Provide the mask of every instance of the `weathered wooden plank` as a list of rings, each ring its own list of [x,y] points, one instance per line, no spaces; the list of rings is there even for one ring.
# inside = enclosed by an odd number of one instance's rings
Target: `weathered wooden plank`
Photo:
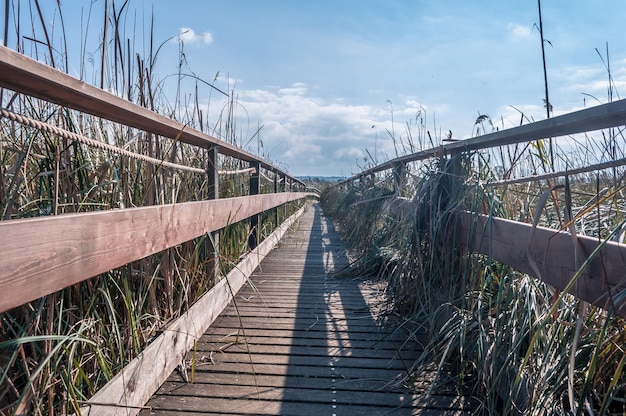
[[[255,317],[259,319],[293,319],[293,308],[287,308],[279,311],[273,310],[269,310],[270,306],[268,308],[263,314],[259,315],[257,310],[256,316],[251,304],[241,303],[238,306],[239,315],[235,312],[229,312],[223,316],[233,316],[239,318],[251,318]],[[333,318],[332,316],[328,316],[322,318],[327,311],[325,311],[314,305],[310,306],[312,307],[304,309],[304,313],[308,314],[317,319],[323,319],[328,322],[336,322],[339,318]],[[341,318],[355,320],[360,318],[371,319],[371,316],[360,310],[347,310],[345,314],[346,318]],[[276,307],[272,307],[272,309],[277,309]]]
[[[301,366],[324,367],[328,368],[331,362],[336,362],[347,368],[376,369],[405,371],[406,367],[405,363],[398,357],[388,353],[386,357],[379,354],[375,357],[335,356],[327,355],[326,356],[314,354],[308,355],[302,355],[291,353],[285,355],[277,354],[268,354],[256,353],[251,355],[245,352],[238,353],[229,353],[215,354],[213,358],[217,362],[225,364],[249,364],[252,358],[256,364]]]
[[[0,46],[0,86],[70,108],[166,137],[175,138],[182,142],[205,148],[211,145],[216,145],[221,154],[232,156],[240,160],[261,162],[261,166],[274,172],[286,174],[279,168],[251,153],[225,142],[160,115],[148,109],[89,84],[88,84],[6,47]],[[294,178],[301,185],[305,185]]]
[[[212,325],[210,334],[225,338],[236,338],[238,335],[242,340],[245,332],[245,337],[260,337],[264,336],[271,337],[278,337],[286,339],[303,340],[299,342],[305,342],[306,339],[313,338],[327,340],[327,335],[323,331],[301,330],[295,330],[282,328],[266,329],[246,328],[243,332],[237,327],[233,328],[231,325],[223,326],[217,322]],[[350,340],[380,342],[389,340],[390,338],[395,339],[388,334],[373,331],[363,332],[358,332],[350,331]]]
[[[227,386],[179,383],[177,387],[169,390],[168,403],[160,404],[157,398],[155,409],[160,407],[193,410],[207,408],[205,399],[211,399],[211,405],[215,399],[284,401],[285,397],[292,402],[306,402],[306,407],[317,404],[326,405],[326,409],[330,410],[331,397],[335,399],[333,403],[338,406],[349,406],[343,411],[350,410],[352,414],[352,406],[367,406],[372,410],[378,408],[385,408],[389,411],[404,404],[414,408],[456,409],[465,404],[456,396],[432,395],[428,397],[420,398],[415,396],[408,392],[341,390],[325,388],[296,388],[289,386],[270,387],[266,386],[243,386],[231,385]]]
[[[258,387],[283,387],[287,385],[293,388],[304,388],[327,389],[332,382],[332,377],[310,377],[255,374],[236,374],[217,371],[210,369],[195,372],[192,384],[219,385],[225,387],[232,385]],[[335,380],[335,386],[337,390],[345,391],[378,392],[382,391],[406,393],[406,389],[400,383],[392,384],[382,380],[359,379],[351,380]],[[158,394],[167,394],[175,389],[180,388],[181,384],[185,383],[182,379],[178,381],[165,381]],[[420,378],[425,383],[419,387],[420,391],[427,390],[430,386],[430,379]],[[428,373],[427,377],[432,377],[432,373]]]
[[[517,270],[537,278],[560,290],[565,289],[577,271],[575,260],[575,248],[570,233],[537,226],[533,233],[532,225],[514,221],[462,212],[459,218],[459,227],[460,241],[467,242],[471,249],[490,256],[494,259],[508,265]],[[599,255],[592,259],[570,291],[575,296],[597,306],[607,309],[614,307],[617,314],[626,317],[626,300],[622,293],[626,290],[626,245],[607,241]],[[600,244],[597,239],[578,235],[578,241],[584,258],[580,260],[580,265]]]
[[[233,316],[227,320],[221,321],[220,325],[231,327],[238,327],[242,321],[244,328],[252,328],[268,330],[279,329],[284,329],[308,331],[319,331],[323,332],[327,330],[327,326],[332,325],[336,331],[341,332],[359,333],[360,332],[371,332],[371,325],[368,326],[367,322],[360,322],[341,320],[327,320],[320,317],[320,320],[314,316],[306,318],[298,318],[297,320],[265,318],[259,318],[255,320],[242,318],[241,322],[237,317]]]
[[[221,371],[213,366],[199,364],[190,384],[220,385],[225,386],[231,385],[261,387],[274,387],[289,386],[293,388],[300,388],[327,389],[333,384],[337,390],[346,391],[358,391],[365,392],[369,391],[407,393],[406,387],[401,383],[390,383],[389,380],[368,378],[338,379],[332,384],[333,377],[329,374],[318,377],[287,374],[278,375],[266,374],[236,373]],[[414,384],[410,392],[422,392],[430,390],[433,378],[436,373],[436,368],[431,371],[423,371],[412,379]],[[161,386],[158,395],[164,395],[179,387],[183,383],[187,383],[180,377],[178,378],[174,375]],[[449,385],[449,389],[442,387],[437,389],[437,394],[451,394],[456,391],[454,385]]]
[[[360,343],[360,345],[356,345],[347,339],[341,344],[328,342],[333,340],[326,339],[324,343],[312,343],[310,342],[305,345],[298,345],[291,342],[281,342],[277,339],[275,343],[252,342],[228,343],[212,343],[198,342],[195,351],[223,353],[230,354],[244,353],[261,354],[271,354],[315,356],[316,355],[328,357],[329,356],[333,357],[342,354],[346,356],[363,358],[390,359],[395,359],[398,355],[404,357],[413,357],[422,352],[411,343],[411,349],[402,350],[402,345],[398,343],[377,344],[372,342]],[[385,355],[381,357],[381,351],[385,351]]]
[[[279,205],[306,197],[307,193],[281,193],[157,206],[12,220],[0,222],[0,294],[0,312],[7,310],[77,283],[107,271],[198,237]]]
[[[264,346],[279,347],[283,346],[296,348],[305,347],[322,347],[327,349],[330,354],[339,348],[349,348],[351,354],[356,355],[361,354],[361,350],[366,350],[364,354],[372,354],[377,351],[381,351],[386,350],[395,353],[402,347],[402,342],[407,339],[399,339],[394,342],[387,340],[380,341],[349,339],[344,340],[326,337],[294,338],[285,338],[278,336],[251,336],[248,333],[246,339],[242,336],[236,341],[234,336],[225,338],[217,335],[207,340],[204,338],[197,343],[197,351],[219,351],[227,345],[235,344],[239,348],[244,348],[251,347],[255,351]],[[421,350],[411,346],[415,349],[406,352],[410,354]]]
[[[94,403],[106,403],[141,406],[154,394],[208,327],[228,304],[263,259],[277,243],[287,230],[304,211],[304,207],[292,216],[254,250],[248,254],[242,262],[192,306],[154,341],[136,358],[89,400]],[[138,413],[138,409],[96,405],[81,408],[82,415],[128,416]]]
[[[208,364],[205,366],[198,366],[197,375],[200,371],[215,371],[233,374],[248,374],[265,375],[288,376],[319,378],[319,377],[326,378],[330,388],[331,374],[329,366],[309,365],[272,364],[256,363],[252,367],[250,362],[237,363],[230,362],[226,363],[217,363],[217,365]],[[350,367],[343,367],[337,371],[337,379],[346,380],[359,380],[364,379],[384,381],[386,383],[396,382],[406,377],[406,371],[398,369],[374,368]]]

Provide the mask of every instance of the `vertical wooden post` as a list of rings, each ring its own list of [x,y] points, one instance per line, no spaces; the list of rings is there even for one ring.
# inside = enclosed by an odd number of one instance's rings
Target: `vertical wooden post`
[[[400,162],[395,162],[393,168],[393,179],[394,191],[397,196],[401,196],[405,185],[406,179],[406,167],[404,163]]]
[[[442,155],[441,172],[442,177],[439,182],[440,206],[443,211],[447,211],[449,207],[449,204],[456,202],[463,189],[463,181],[461,177],[463,174],[462,167],[462,152],[458,150],[452,152],[446,160]]]
[[[281,188],[283,192],[288,192],[287,177],[284,173],[281,177],[282,183]],[[283,220],[287,219],[287,204],[283,204],[282,210],[283,216]]]
[[[207,148],[207,199],[219,199],[219,184],[218,161],[218,154],[219,154],[217,146],[212,145]],[[211,275],[211,278],[217,278],[219,275],[219,264],[218,260],[219,252],[219,238],[220,236],[219,231],[211,232],[211,239],[212,259],[209,261],[212,263],[209,267]]]
[[[279,191],[279,185],[278,174],[274,172],[274,178],[273,176],[274,182],[274,194],[277,194]],[[275,225],[277,228],[280,224],[279,219],[279,207],[275,207],[277,208],[274,208],[273,213],[275,221]]]
[[[248,246],[251,251],[258,246],[258,232],[260,215],[256,214],[249,218],[250,230],[248,240]],[[257,170],[251,174],[250,179],[250,195],[256,195],[260,193],[260,163],[258,161],[250,162],[250,166]]]

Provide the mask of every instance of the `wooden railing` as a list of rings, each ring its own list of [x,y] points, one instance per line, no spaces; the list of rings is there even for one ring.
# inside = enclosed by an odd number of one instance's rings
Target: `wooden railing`
[[[108,120],[207,149],[206,173],[209,186],[208,198],[212,200],[105,211],[0,221],[0,312],[4,311],[67,287],[107,271],[217,230],[236,222],[247,219],[251,221],[250,248],[257,246],[256,228],[259,214],[270,209],[316,194],[305,190],[304,183],[257,156],[232,145],[81,81],[4,47],[0,47],[0,86],[28,96],[35,97]],[[218,153],[249,163],[253,171],[250,178],[250,196],[222,199],[218,199]],[[260,169],[274,173],[274,194],[260,194]],[[279,190],[279,179],[283,184]]]
[[[520,143],[547,138],[570,135],[625,125],[626,121],[626,99],[605,104],[509,129],[502,130],[468,139],[451,142],[441,146],[398,157],[363,171],[340,183],[347,183],[375,173],[397,168],[397,166],[417,161],[424,160],[439,156],[444,156],[463,151],[472,151]]]
[[[607,309],[613,309],[616,314],[626,317],[626,245],[611,241],[578,235],[574,236],[567,232],[470,212],[460,212],[457,220],[459,241],[471,249],[541,280],[562,291],[566,291],[592,304]],[[399,190],[403,185],[403,178],[407,164],[436,157],[442,158],[456,154],[554,137],[570,135],[626,125],[626,100],[621,100],[526,125],[447,144],[434,148],[399,157],[368,169],[342,182],[338,186],[367,186],[372,183],[372,176],[379,172],[392,171],[394,186]],[[624,165],[624,159],[579,169],[578,172],[591,171],[610,166]],[[536,180],[565,175],[562,173],[539,175]]]

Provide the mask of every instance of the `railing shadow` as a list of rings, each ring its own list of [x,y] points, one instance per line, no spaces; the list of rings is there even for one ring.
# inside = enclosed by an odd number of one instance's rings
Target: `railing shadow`
[[[409,391],[392,385],[405,374],[405,365],[399,358],[397,352],[380,329],[363,295],[360,280],[345,278],[332,278],[329,274],[346,266],[348,262],[345,252],[330,220],[323,217],[319,206],[313,203],[314,214],[298,298],[293,339],[286,377],[281,414],[317,414],[315,408],[326,415],[364,414],[371,415],[391,414],[396,415],[410,415],[412,395]]]

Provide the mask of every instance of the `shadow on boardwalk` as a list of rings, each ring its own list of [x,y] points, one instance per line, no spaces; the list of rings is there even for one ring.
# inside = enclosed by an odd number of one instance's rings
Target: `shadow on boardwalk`
[[[375,288],[364,284],[361,280],[346,278],[332,279],[332,273],[345,267],[347,263],[346,253],[330,220],[322,216],[319,206],[313,205],[314,214],[312,219],[295,316],[295,327],[303,333],[298,337],[294,336],[287,373],[281,414],[305,414],[302,410],[315,401],[316,407],[310,414],[343,415],[349,414],[378,415],[388,414],[401,415],[411,415],[412,393],[400,387],[393,387],[405,373],[405,367],[411,364],[410,358],[415,358],[415,351],[398,352],[399,342],[394,343],[379,327],[366,300],[373,300]],[[404,363],[401,358],[409,359]]]

